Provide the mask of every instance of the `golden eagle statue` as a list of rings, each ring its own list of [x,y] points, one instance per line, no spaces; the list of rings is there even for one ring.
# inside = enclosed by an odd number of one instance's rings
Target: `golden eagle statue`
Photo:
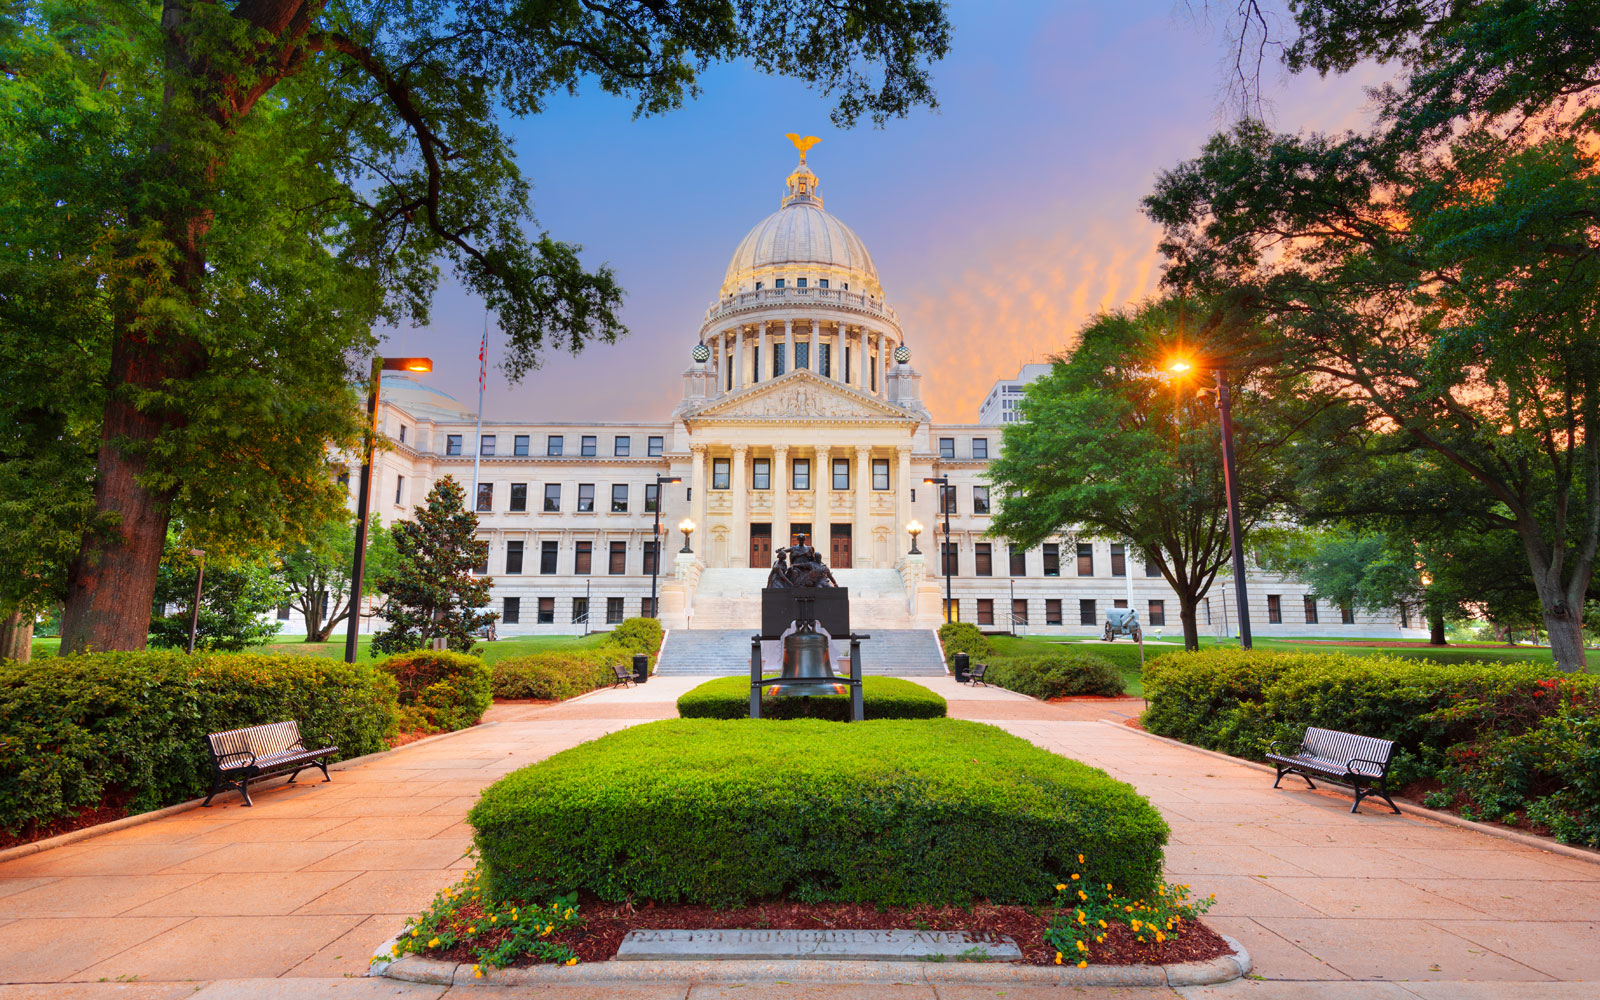
[[[811,136],[802,137],[797,133],[792,132],[785,135],[800,152],[800,164],[805,164],[808,150],[817,143],[821,141],[821,137]]]

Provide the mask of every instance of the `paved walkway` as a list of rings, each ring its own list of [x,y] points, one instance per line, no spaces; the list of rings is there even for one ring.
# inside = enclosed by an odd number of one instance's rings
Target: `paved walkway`
[[[336,772],[334,782],[264,788],[253,810],[226,802],[0,865],[0,984],[0,998],[134,998],[439,997],[482,993],[357,979],[370,953],[465,868],[470,834],[462,818],[482,788],[510,770],[629,724],[676,715],[672,702],[700,678],[657,678],[641,688],[603,692],[561,705],[501,705],[483,726]],[[1103,768],[1148,795],[1172,824],[1171,875],[1219,898],[1210,921],[1251,950],[1260,979],[1209,990],[1127,990],[1094,992],[1127,1000],[1326,997],[1332,1000],[1504,1000],[1600,997],[1600,865],[1373,808],[1352,817],[1347,796],[1288,787],[1274,791],[1262,773],[1103,722],[1137,713],[1135,700],[1044,704],[998,689],[969,690],[946,678],[920,679],[951,700],[951,715],[995,723],[1042,746]],[[971,988],[752,986],[605,990],[620,1000],[804,998],[974,1000],[997,992]],[[597,996],[588,988],[500,993],[569,1000]],[[1062,995],[1011,987],[1006,1000]]]

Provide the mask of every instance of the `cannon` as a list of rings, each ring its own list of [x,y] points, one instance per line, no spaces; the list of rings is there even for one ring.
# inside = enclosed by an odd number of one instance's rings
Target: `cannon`
[[[1108,610],[1103,635],[1105,641],[1113,641],[1117,635],[1127,635],[1136,642],[1140,641],[1142,633],[1136,610],[1126,608],[1113,608]]]

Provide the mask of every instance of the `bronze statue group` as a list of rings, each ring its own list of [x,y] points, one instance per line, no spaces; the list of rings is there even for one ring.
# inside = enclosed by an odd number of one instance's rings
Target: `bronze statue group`
[[[796,544],[778,550],[766,586],[775,589],[791,589],[838,586],[829,568],[822,560],[819,553],[808,543],[809,536],[803,534],[796,536]]]

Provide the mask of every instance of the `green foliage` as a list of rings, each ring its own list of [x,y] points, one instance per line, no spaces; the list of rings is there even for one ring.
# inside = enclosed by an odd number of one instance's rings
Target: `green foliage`
[[[493,693],[496,698],[547,700],[564,700],[614,683],[616,677],[610,667],[620,665],[631,671],[633,667],[633,655],[645,653],[653,670],[664,633],[658,621],[652,618],[632,618],[622,622],[597,645],[540,652],[504,658],[493,664]]]
[[[397,523],[392,530],[396,552],[393,572],[377,582],[377,588],[387,598],[380,612],[389,626],[373,637],[373,653],[391,653],[423,648],[436,636],[446,637],[450,649],[465,653],[473,649],[475,631],[499,619],[497,613],[476,611],[490,604],[491,577],[476,575],[472,569],[487,559],[487,542],[477,539],[477,516],[463,507],[464,489],[449,474],[435,482],[424,503],[414,509],[414,519]]]
[[[397,690],[393,679],[369,665],[309,657],[211,653],[123,652],[45,658],[28,665],[0,661],[0,828],[14,835],[98,805],[109,791],[128,795],[130,811],[146,811],[204,794],[210,785],[210,762],[203,748],[208,733],[293,719],[312,745],[337,745],[345,758],[382,750],[394,729]]]
[[[948,622],[940,626],[938,633],[944,652],[947,666],[951,663],[953,656],[960,651],[969,655],[969,665],[973,665],[993,655],[994,647],[988,638],[981,633],[974,624],[962,622]]]
[[[272,640],[282,626],[272,613],[284,595],[280,583],[274,578],[270,567],[256,559],[209,565],[205,566],[195,649],[238,651]],[[157,581],[155,614],[150,621],[150,646],[186,649],[199,563],[182,544],[168,544]],[[175,609],[171,615],[159,614],[164,605]]]
[[[456,885],[441,891],[420,915],[408,920],[388,957],[394,960],[408,954],[428,955],[433,952],[446,952],[462,944],[472,950],[474,978],[482,977],[482,967],[503,968],[519,958],[531,958],[535,964],[577,964],[578,956],[568,945],[552,939],[584,925],[574,894],[542,906],[523,907],[495,902],[482,891],[480,871],[475,870]],[[383,956],[374,956],[373,963],[383,960]]]
[[[863,706],[866,719],[925,719],[946,717],[946,700],[923,685],[904,679],[879,676],[863,677]],[[677,702],[680,718],[743,719],[749,716],[750,681],[748,677],[734,676],[712,679],[681,695]],[[763,694],[761,713],[763,719],[811,718],[832,721],[848,721],[851,715],[850,698],[844,695],[834,695],[773,697]]]
[[[1121,696],[1124,692],[1123,676],[1117,666],[1101,655],[1063,650],[1059,653],[1037,656],[991,658],[984,682],[1041,699],[1082,695]]]
[[[347,619],[351,605],[349,592],[354,553],[355,519],[352,513],[341,511],[339,516],[320,525],[303,540],[298,540],[279,551],[280,576],[288,593],[288,603],[303,616],[306,627],[306,642],[326,642],[336,626]],[[369,596],[378,592],[378,581],[395,573],[397,556],[392,533],[385,529],[379,516],[374,512],[369,519],[362,595]]]
[[[446,732],[476,725],[492,702],[491,669],[480,657],[445,651],[428,650],[397,654],[381,662],[378,667],[397,680],[400,710],[399,727],[401,731]]]
[[[522,769],[489,787],[469,815],[491,895],[500,900],[530,900],[578,890],[602,899],[723,904],[779,898],[880,903],[1044,903],[1080,852],[1091,855],[1090,875],[1140,894],[1155,890],[1168,830],[1160,815],[1130,787],[1088,766],[1050,754],[994,727],[954,720],[880,721],[841,726],[815,720],[794,721],[678,719],[629,727]]]
[[[1079,855],[1079,863],[1056,888],[1055,913],[1043,936],[1047,944],[1056,949],[1056,963],[1087,967],[1092,944],[1103,942],[1110,923],[1126,924],[1140,943],[1159,944],[1170,938],[1180,938],[1189,926],[1215,904],[1215,894],[1205,898],[1191,898],[1190,886],[1162,881],[1151,894],[1135,895],[1116,888],[1114,883],[1096,881],[1087,874],[1087,856]]]
[[[608,645],[615,646],[629,654],[631,667],[631,654],[644,653],[650,656],[653,662],[662,644],[664,631],[658,619],[649,617],[639,617],[623,620],[608,635]]]

